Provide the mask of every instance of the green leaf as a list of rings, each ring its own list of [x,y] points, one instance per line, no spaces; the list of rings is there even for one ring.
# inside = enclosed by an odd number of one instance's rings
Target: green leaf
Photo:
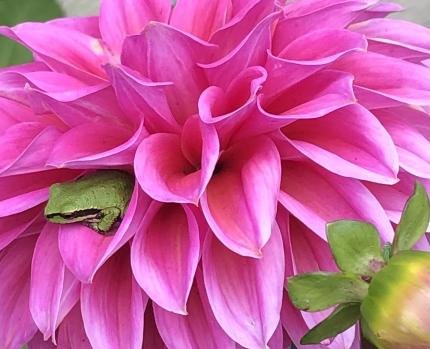
[[[372,276],[382,268],[385,264],[382,253],[381,244],[378,232],[372,224],[358,221],[343,220],[327,224],[327,233],[328,241],[335,259],[337,265],[343,271],[363,275]]]
[[[360,318],[360,303],[350,303],[338,306],[332,314],[320,323],[314,327],[302,338],[300,343],[303,345],[314,344],[318,344],[325,339],[334,337],[343,332],[355,324]]]
[[[327,273],[320,272],[316,273],[307,273],[289,278],[288,283],[288,292],[291,300],[295,307],[305,311],[314,312],[324,310],[338,304],[357,302],[362,301],[367,294],[368,288],[368,284],[362,280],[358,276],[339,273]]]
[[[55,0],[23,0],[19,1],[15,0],[0,0],[0,25],[13,26],[19,23],[27,21],[46,21],[50,19],[63,16],[63,13],[60,7]],[[22,46],[5,37],[0,37],[0,67],[9,66],[9,65],[25,63],[32,60],[32,56],[30,52]]]
[[[429,199],[426,190],[420,183],[416,182],[415,191],[413,195],[409,198],[403,211],[399,225],[397,226],[395,238],[393,244],[393,254],[403,250],[408,250],[412,248],[424,234],[428,226],[430,218],[430,208]]]

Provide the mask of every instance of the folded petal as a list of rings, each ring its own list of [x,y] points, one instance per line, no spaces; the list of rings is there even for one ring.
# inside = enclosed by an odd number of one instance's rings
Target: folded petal
[[[54,71],[63,72],[88,82],[94,82],[105,77],[102,65],[107,59],[100,41],[96,38],[90,36],[76,30],[71,29],[47,23],[22,23],[10,29],[6,27],[0,27],[0,33],[20,42],[32,51],[42,61],[52,68]]]
[[[269,52],[266,68],[269,74],[269,78],[262,91],[267,98],[278,95],[283,91],[328,65],[344,55],[355,51],[367,49],[367,41],[363,35],[342,29],[322,29],[299,37],[289,44],[279,52]],[[312,46],[312,50],[308,49]]]
[[[143,342],[144,310],[146,306],[147,299],[135,280],[132,273],[129,262],[129,247],[125,246],[107,261],[95,276],[93,282],[82,286],[81,299],[82,316],[86,333],[92,346],[96,348],[116,349],[120,348],[141,349]]]
[[[4,217],[25,211],[42,203],[48,200],[49,194],[49,188],[52,184],[72,180],[79,176],[81,172],[67,169],[44,171],[12,176],[0,177],[0,217]]]
[[[143,118],[145,127],[150,133],[163,132],[169,132],[178,133],[180,126],[174,118],[170,110],[164,90],[165,87],[171,85],[170,83],[156,83],[151,81],[135,71],[124,66],[106,66],[107,71],[122,109],[129,115],[137,119]]]
[[[28,122],[14,125],[10,127],[1,134],[0,139],[0,147],[2,150],[2,156],[0,160],[0,172],[1,176],[28,173],[43,170],[49,155],[49,151],[54,145],[62,133],[55,127],[49,126],[36,122]]]
[[[222,58],[210,64],[198,64],[203,67],[208,77],[209,84],[225,88],[245,69],[252,66],[263,66],[266,60],[267,51],[270,47],[270,42],[271,34],[270,29],[272,24],[281,14],[277,12],[268,16],[255,26],[255,27],[242,42],[228,54]]]
[[[28,349],[54,349],[57,347],[50,341],[45,341],[42,334],[39,332],[38,331],[28,343],[27,342]]]
[[[422,111],[407,107],[394,108],[375,110],[374,113],[391,136],[397,148],[401,167],[410,173],[416,176],[430,179],[430,128],[429,115]]]
[[[58,18],[48,21],[48,23],[70,29],[78,31],[90,36],[97,38],[101,38],[99,26],[99,16],[80,16],[78,17],[68,17]]]
[[[219,324],[228,335],[239,344],[247,348],[266,348],[268,342],[278,326],[282,300],[284,276],[284,255],[281,238],[278,226],[275,222],[272,227],[272,234],[269,241],[262,251],[263,257],[259,259],[240,256],[226,248],[213,236],[208,234],[205,244],[203,255],[203,262],[204,282],[211,308]]]
[[[132,35],[139,34],[150,21],[167,22],[171,9],[171,2],[167,0],[102,0],[100,10],[100,30],[104,41],[114,53],[120,54],[124,39],[128,36]]]
[[[121,60],[123,64],[139,72],[144,76],[155,82],[173,82],[172,86],[166,86],[165,91],[169,105],[174,116],[179,123],[183,124],[187,118],[197,112],[197,103],[199,95],[208,85],[203,69],[196,65],[200,62],[206,62],[214,50],[215,46],[179,31],[173,27],[160,23],[152,22],[145,29],[141,35],[129,37],[125,42]]]
[[[338,110],[322,118],[311,120],[300,120],[282,129],[284,133],[293,146],[303,154],[321,166],[338,175],[387,184],[393,184],[398,181],[397,176],[399,168],[399,162],[396,149],[390,136],[375,116],[359,104],[355,104]]]
[[[76,278],[83,282],[91,282],[96,272],[105,262],[109,258],[127,242],[135,233],[144,215],[149,204],[149,199],[141,190],[140,192],[138,185],[135,185],[134,191],[131,199],[129,203],[124,217],[120,225],[114,234],[109,236],[104,236],[80,224],[75,224],[61,225],[59,233],[59,249],[65,264],[70,271],[74,274]]]
[[[55,333],[58,326],[67,314],[79,300],[80,284],[74,277],[68,277],[64,274],[69,273],[66,269],[58,248],[58,225],[47,223],[39,235],[35,248],[33,256],[31,273],[30,296],[29,305],[32,316],[39,329],[43,334],[46,341],[50,336],[55,344],[56,338]]]
[[[262,93],[257,100],[258,112],[252,114],[247,121],[238,132],[237,138],[242,138],[278,130],[280,128],[300,119],[311,119],[318,118],[351,104],[355,103],[355,98],[352,85],[353,81],[353,76],[342,72],[330,70],[323,70],[312,75],[289,88],[279,95],[267,97]],[[279,80],[279,88],[282,92],[282,84]]]
[[[235,344],[218,325],[210,308],[204,288],[203,284],[198,288],[197,283],[193,286],[188,303],[188,315],[184,316],[172,313],[165,310],[154,304],[154,314],[157,327],[163,340],[169,349],[187,349],[200,348],[215,349],[220,348],[235,349]]]
[[[271,227],[275,216],[280,182],[280,160],[278,151],[272,141],[265,136],[238,143],[222,154],[214,174],[201,200],[201,206],[207,221],[213,232],[223,244],[236,253],[246,256],[261,257],[261,248],[268,242],[271,232]],[[236,217],[241,217],[240,221]]]
[[[179,0],[176,4],[170,20],[170,24],[181,30],[192,34],[205,40],[208,40],[212,33],[224,25],[232,10],[231,0],[224,0],[216,1],[206,0],[197,2],[192,0]]]
[[[167,349],[160,335],[155,322],[153,311],[153,306],[148,305],[145,311],[144,328],[143,349]]]
[[[396,57],[405,59],[415,57],[428,58],[430,54],[430,29],[420,25],[407,21],[395,19],[378,18],[354,24],[349,27],[349,29],[365,35],[370,42],[369,50],[392,56],[394,51]]]
[[[285,18],[279,21],[273,40],[272,49],[275,52],[279,52],[291,42],[297,38],[318,29],[340,29],[344,28],[359,16],[361,12],[365,10],[378,1],[372,0],[361,0],[357,1],[345,0],[308,0],[306,1],[301,1],[288,4],[284,9]]]
[[[187,314],[187,302],[200,256],[200,247],[198,225],[193,213],[186,205],[172,204],[161,204],[154,201],[149,208],[133,241],[131,253],[131,264],[136,280],[150,298],[161,307],[168,311],[183,315]]]
[[[40,206],[36,206],[26,211],[22,212],[12,215],[0,218],[0,251],[7,246],[22,234],[35,222],[40,218],[43,208]]]
[[[409,104],[422,105],[430,105],[430,70],[423,66],[372,52],[359,52],[343,57],[333,64],[333,68],[349,72],[355,76],[354,84],[359,87],[367,90],[378,96],[386,97],[398,102]],[[391,74],[394,70],[397,74]]]
[[[214,126],[201,123],[197,117],[192,117],[185,125],[182,138],[177,134],[158,133],[145,138],[138,147],[135,159],[135,173],[140,185],[146,193],[158,201],[184,203],[197,203],[213,173],[219,154],[219,148],[218,137]]]
[[[376,18],[383,18],[393,13],[400,12],[404,10],[403,6],[397,3],[393,2],[384,2],[380,3],[377,3],[368,7],[365,11],[361,11],[360,15],[355,18],[353,22],[360,22],[371,19]]]
[[[91,346],[86,334],[82,318],[81,311],[80,303],[77,303],[62,322],[59,328],[58,333],[58,347],[66,349],[91,349],[94,347]]]
[[[0,253],[0,278],[2,281],[0,287],[0,348],[11,349],[20,348],[30,340],[38,330],[31,316],[29,309],[30,276],[31,260],[36,237],[30,236],[15,241]]]
[[[366,187],[357,180],[335,175],[321,168],[303,162],[283,161],[281,191],[279,199],[281,204],[291,213],[323,239],[326,239],[325,227],[328,222],[343,219],[361,220],[374,224],[380,233],[383,241],[391,241],[393,234],[393,229],[381,205]]]
[[[62,135],[56,142],[52,150],[47,162],[49,166],[58,167],[79,168],[98,168],[102,167],[128,165],[133,163],[134,155],[137,147],[140,141],[146,134],[142,124],[134,131],[123,126],[101,122],[93,122],[74,127]]]
[[[225,91],[217,86],[212,86],[206,89],[201,95],[198,102],[199,110],[199,116],[204,123],[210,124],[214,125],[220,139],[221,146],[225,148],[235,133],[242,125],[245,120],[249,118],[251,114],[256,112],[256,97],[267,77],[267,73],[263,67],[250,67],[241,72],[232,82]]]

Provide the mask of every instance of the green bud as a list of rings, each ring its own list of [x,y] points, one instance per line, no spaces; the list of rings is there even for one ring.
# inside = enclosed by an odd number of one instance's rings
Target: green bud
[[[403,251],[392,257],[387,265],[372,279],[368,293],[361,306],[362,317],[371,333],[369,339],[381,345],[386,349],[430,349],[430,253],[414,251]]]

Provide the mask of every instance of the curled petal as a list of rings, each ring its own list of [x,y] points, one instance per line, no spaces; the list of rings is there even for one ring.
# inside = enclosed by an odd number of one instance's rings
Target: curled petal
[[[129,203],[124,217],[120,225],[114,234],[109,236],[104,236],[80,224],[69,224],[60,226],[59,237],[59,249],[65,264],[75,276],[78,279],[83,282],[91,282],[96,272],[105,262],[105,261],[124,245],[135,233],[144,215],[149,204],[149,199],[143,192],[139,190],[139,186],[135,184],[135,186],[132,197]]]
[[[186,306],[200,255],[200,247],[198,225],[193,213],[186,205],[170,204],[161,204],[154,201],[151,205],[143,219],[143,223],[133,241],[131,255],[131,263],[136,280],[150,298],[161,307],[169,311],[184,315],[187,314]]]
[[[135,280],[129,265],[129,250],[127,245],[106,262],[96,275],[92,283],[83,285],[81,293],[81,302],[82,316],[86,333],[92,346],[96,348],[115,349],[119,348],[142,349],[144,310],[146,306],[147,299]]]
[[[0,278],[2,281],[0,285],[0,348],[11,349],[20,348],[30,340],[36,332],[37,328],[31,316],[29,309],[30,275],[31,261],[34,245],[36,240],[36,236],[29,236],[15,241],[0,253]]]
[[[354,179],[338,176],[315,166],[302,162],[287,162],[283,162],[281,191],[279,199],[281,204],[290,212],[323,239],[326,239],[325,227],[327,223],[341,219],[347,219],[367,221],[375,225],[384,241],[392,241],[393,229],[381,205],[366,187],[360,182]]]
[[[48,160],[48,165],[55,167],[84,168],[98,168],[102,167],[128,165],[132,163],[135,151],[140,141],[146,134],[142,122],[135,132],[127,128],[112,124],[100,122],[96,123],[89,123],[74,127],[65,133],[57,140]]]
[[[218,169],[209,184],[201,200],[202,209],[209,225],[216,236],[231,250],[245,256],[260,257],[262,248],[270,238],[272,224],[276,211],[280,179],[280,160],[278,151],[272,141],[264,136],[247,141],[238,143],[223,154],[218,164]],[[241,217],[239,221],[236,217]]]
[[[103,40],[107,43],[110,49],[115,53],[120,54],[124,39],[128,36],[140,33],[147,24],[151,21],[167,22],[171,9],[171,2],[168,0],[108,0],[101,1],[100,16],[100,29]]]
[[[214,126],[200,123],[197,118],[190,118],[185,127],[182,141],[179,135],[163,133],[154,134],[143,140],[136,152],[135,165],[136,176],[143,190],[156,200],[166,202],[189,203],[197,203],[213,173],[219,154],[219,142]]]
[[[231,338],[244,347],[253,349],[262,348],[267,348],[267,344],[278,326],[282,300],[284,277],[284,255],[281,238],[278,226],[274,222],[271,238],[262,251],[263,257],[259,259],[240,256],[226,248],[212,235],[207,235],[203,255],[203,263],[204,281],[210,305],[217,321],[223,329]]]
[[[360,105],[356,104],[338,110],[319,119],[298,121],[284,128],[283,131],[294,147],[315,162],[332,172],[342,176],[388,184],[393,184],[398,181],[397,177],[399,162],[397,153],[391,137],[375,116]]]
[[[45,340],[52,336],[53,343],[56,342],[55,332],[58,326],[67,314],[77,302],[79,298],[80,284],[66,269],[58,248],[58,225],[47,223],[39,236],[36,244],[32,262],[30,294],[29,306],[33,318],[39,329],[43,334]]]

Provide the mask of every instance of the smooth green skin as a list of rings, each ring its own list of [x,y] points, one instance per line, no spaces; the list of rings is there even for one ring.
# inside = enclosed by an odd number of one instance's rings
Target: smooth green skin
[[[87,175],[75,181],[71,182],[55,184],[50,187],[50,193],[49,200],[45,208],[45,217],[51,222],[59,224],[66,224],[80,222],[98,232],[104,234],[108,233],[116,222],[123,218],[126,209],[132,195],[134,184],[133,176],[126,172],[114,170],[102,170]]]

